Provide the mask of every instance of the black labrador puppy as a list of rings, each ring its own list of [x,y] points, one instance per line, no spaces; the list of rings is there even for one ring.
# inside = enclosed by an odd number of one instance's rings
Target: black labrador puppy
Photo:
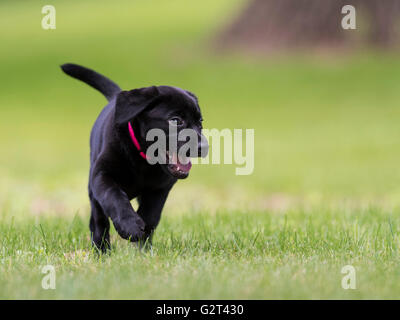
[[[146,141],[146,135],[149,130],[156,128],[163,130],[168,138],[170,125],[174,125],[178,132],[186,128],[194,129],[198,137],[198,147],[196,156],[206,156],[208,149],[208,145],[202,133],[202,118],[197,98],[193,93],[175,87],[165,86],[154,86],[126,91],[122,91],[117,84],[92,70],[73,64],[65,64],[60,67],[67,74],[86,83],[99,91],[108,99],[109,103],[101,112],[92,129],[90,139],[90,169],[88,190],[91,204],[90,230],[93,244],[103,252],[110,248],[109,231],[110,226],[109,221],[110,217],[120,236],[133,242],[150,240],[153,232],[159,222],[162,210],[170,190],[178,179],[187,178],[191,166],[190,162],[171,161],[167,151],[166,163],[149,164],[146,158],[146,151],[152,142]],[[130,200],[138,198],[139,206],[137,212],[132,208]],[[184,143],[180,141],[177,147]]]

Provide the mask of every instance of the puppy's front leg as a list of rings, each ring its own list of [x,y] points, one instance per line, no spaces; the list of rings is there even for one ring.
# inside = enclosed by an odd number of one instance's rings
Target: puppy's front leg
[[[152,235],[160,220],[161,214],[163,208],[169,192],[171,187],[163,189],[145,193],[138,198],[139,204],[138,214],[144,219],[145,223],[145,238],[149,238],[150,243]]]
[[[144,234],[145,224],[143,220],[133,209],[127,195],[113,180],[110,176],[103,172],[98,172],[93,178],[93,188],[92,186],[93,195],[101,206],[105,214],[110,217],[117,231],[122,238],[135,242],[143,238]]]

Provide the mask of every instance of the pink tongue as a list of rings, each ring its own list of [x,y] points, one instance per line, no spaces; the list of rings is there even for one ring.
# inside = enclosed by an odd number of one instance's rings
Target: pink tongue
[[[187,172],[191,169],[192,165],[190,160],[188,160],[187,164],[182,164],[179,160],[178,158],[177,164],[178,168],[183,171],[186,172]]]
[[[184,164],[179,161],[179,157],[174,153],[172,155],[172,162],[175,163],[179,171],[180,170],[188,173],[192,166],[191,162],[189,158],[188,157],[187,162],[188,163]]]

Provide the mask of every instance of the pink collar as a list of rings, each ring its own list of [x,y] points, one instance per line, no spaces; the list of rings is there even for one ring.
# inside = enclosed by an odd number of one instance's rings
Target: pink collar
[[[144,159],[148,159],[147,158],[146,154],[142,151],[139,143],[135,136],[131,123],[129,121],[128,125],[130,136],[132,141],[136,148],[139,152],[140,156]]]

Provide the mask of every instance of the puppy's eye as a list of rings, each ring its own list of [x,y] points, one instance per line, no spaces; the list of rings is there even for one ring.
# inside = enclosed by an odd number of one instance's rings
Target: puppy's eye
[[[177,126],[179,126],[183,124],[183,120],[181,118],[177,117],[173,117],[167,121],[172,125]]]

